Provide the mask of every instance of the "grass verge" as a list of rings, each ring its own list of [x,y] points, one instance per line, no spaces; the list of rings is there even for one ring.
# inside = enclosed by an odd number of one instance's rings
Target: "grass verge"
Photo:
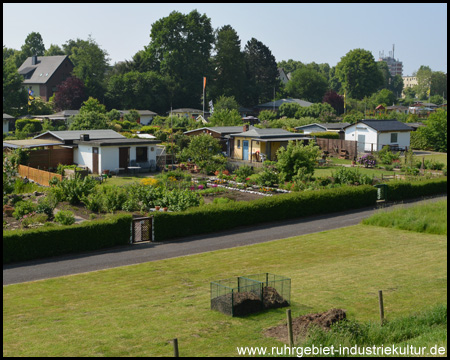
[[[280,341],[262,336],[263,329],[284,323],[286,316],[286,309],[276,309],[242,318],[232,318],[210,309],[210,281],[248,274],[268,272],[292,278],[291,305],[293,317],[308,313],[325,311],[334,307],[346,309],[348,318],[360,321],[378,320],[378,290],[383,290],[386,320],[391,320],[433,305],[447,303],[446,236],[424,234],[372,226],[357,225],[351,227],[248,246],[52,279],[7,286],[3,289],[3,356],[170,356],[174,353],[170,340],[178,337],[180,356],[237,356],[236,346],[284,346]]]
[[[361,224],[394,228],[432,234],[447,235],[447,200],[442,200],[437,202],[431,202],[406,208],[399,208],[391,210],[382,210],[368,218],[363,220]]]

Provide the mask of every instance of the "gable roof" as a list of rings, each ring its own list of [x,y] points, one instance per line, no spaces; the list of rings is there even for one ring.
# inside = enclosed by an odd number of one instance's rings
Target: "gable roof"
[[[274,107],[277,108],[281,106],[282,104],[287,103],[296,103],[302,106],[307,107],[308,107],[314,104],[313,103],[299,99],[293,99],[291,98],[287,99],[281,99],[274,101],[269,102],[255,106],[258,108],[270,109]]]
[[[37,65],[32,65],[32,57],[28,57],[24,62],[18,69],[19,74],[24,75],[30,74],[32,76],[28,79],[23,80],[23,83],[36,84],[45,84],[51,77],[60,66],[68,57],[66,54],[62,56],[37,56]]]
[[[80,135],[84,134],[88,134],[91,140],[112,139],[122,139],[127,138],[112,130],[107,130],[86,130],[52,131],[47,131],[34,137],[34,139],[40,138],[47,134],[53,135],[54,137],[63,141],[72,140],[80,140]]]
[[[408,126],[401,122],[397,120],[384,120],[369,119],[365,120],[362,120],[354,124],[345,127],[344,129],[349,127],[353,125],[356,125],[362,123],[370,127],[379,132],[403,131],[412,131],[411,127]]]
[[[3,114],[3,119],[14,119],[14,117],[8,114],[4,113]]]
[[[138,112],[140,116],[153,116],[158,114],[149,110],[134,110]],[[129,114],[131,110],[117,110],[122,114],[120,115]]]
[[[349,125],[351,124],[349,123],[311,123],[313,124],[309,124],[301,126],[295,127],[295,129],[299,129],[299,130],[307,128],[311,126],[317,126],[321,127],[326,130],[340,130]]]
[[[266,129],[253,128],[252,130],[230,135],[233,137],[241,137],[258,138],[263,139],[270,138],[297,137],[304,137],[304,135],[290,132],[286,130],[278,128],[264,128]]]
[[[184,132],[184,134],[189,134],[189,133],[201,130],[208,130],[221,134],[228,134],[239,133],[243,131],[243,126],[219,126],[217,127],[207,127],[199,128],[192,130]],[[255,127],[251,126],[249,127],[252,129]]]

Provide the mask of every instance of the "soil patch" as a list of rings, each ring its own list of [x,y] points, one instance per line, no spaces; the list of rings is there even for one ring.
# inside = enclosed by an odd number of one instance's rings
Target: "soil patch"
[[[261,311],[265,309],[277,308],[287,306],[290,304],[272,287],[263,287],[263,297],[262,302],[259,295],[257,292],[237,292],[233,293],[233,299],[231,298],[232,294],[231,293],[217,297],[211,300],[211,310],[217,310],[225,314],[236,316],[243,316]]]
[[[221,198],[219,197],[228,198],[235,201],[250,201],[258,199],[262,199],[263,195],[260,195],[251,193],[247,193],[235,190],[231,190],[227,189],[226,191],[215,194],[210,194],[206,196],[202,196],[206,205],[213,202],[215,198]]]
[[[299,317],[292,319],[292,326],[294,341],[299,337],[306,337],[308,330],[311,326],[316,326],[322,329],[327,330],[331,329],[331,325],[339,321],[346,319],[346,314],[344,310],[334,308],[322,313],[320,313],[303,315]],[[273,337],[283,342],[288,343],[288,337],[287,324],[283,324],[275,327],[269,328],[264,331],[264,336]]]

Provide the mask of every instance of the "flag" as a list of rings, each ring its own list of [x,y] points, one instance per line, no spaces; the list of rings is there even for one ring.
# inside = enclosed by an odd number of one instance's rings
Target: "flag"
[[[210,111],[212,114],[214,110],[213,106],[213,102],[211,99],[209,102]]]
[[[431,89],[430,87],[427,91],[427,96],[430,97]]]
[[[206,84],[206,77],[203,77],[203,90],[205,90]]]
[[[29,89],[28,94],[31,96],[35,95],[33,94],[35,93],[31,90],[33,89]]]

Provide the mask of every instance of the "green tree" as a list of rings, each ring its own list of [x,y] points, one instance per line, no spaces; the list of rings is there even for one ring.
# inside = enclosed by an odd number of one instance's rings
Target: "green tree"
[[[434,151],[443,152],[447,153],[447,111],[443,109],[438,109],[433,113],[431,114],[426,122],[426,126],[418,128],[416,132],[420,132],[422,136],[423,135],[426,140],[428,146],[432,147]]]
[[[21,48],[22,53],[24,58],[25,59],[34,55],[43,56],[45,52],[45,48],[42,37],[39,32],[33,32],[29,34],[28,35],[24,44]]]
[[[414,86],[414,89],[418,98],[424,100],[428,99],[429,95],[429,90],[431,86],[432,72],[431,67],[422,65],[417,72],[416,75],[417,80],[418,84]]]
[[[281,117],[294,118],[297,111],[301,109],[301,105],[297,103],[284,103],[279,107],[278,112],[278,116]]]
[[[119,121],[120,119],[120,112],[118,110],[114,109],[113,109],[106,114],[108,122],[109,121],[115,121],[113,120]]]
[[[52,101],[47,102],[43,101],[40,97],[36,97],[31,103],[31,104],[28,108],[28,113],[34,115],[49,115],[53,113],[54,113],[54,105]]]
[[[289,141],[287,148],[281,147],[277,151],[277,162],[276,167],[278,170],[283,181],[289,181],[300,172],[303,174],[314,174],[314,167],[321,151],[319,147],[312,141],[305,145],[301,142]]]
[[[90,35],[89,35],[87,40],[82,40],[80,39],[67,41],[63,46],[64,52],[67,54],[74,65],[73,75],[82,80],[86,89],[86,95],[98,98],[103,98],[105,90],[105,74],[109,65],[108,53],[100,47]]]
[[[286,75],[289,73],[291,73],[300,68],[304,66],[304,64],[300,61],[295,61],[292,59],[290,59],[286,61],[285,60],[278,62],[278,67],[283,69],[285,71]]]
[[[140,116],[138,112],[138,111],[134,110],[130,110],[130,112],[124,115],[124,120],[128,121],[132,123],[136,123]]]
[[[80,113],[86,113],[93,112],[105,114],[106,113],[106,109],[104,105],[102,104],[96,99],[92,97],[89,97],[89,99],[83,102],[83,104],[80,109]]]
[[[95,112],[91,112],[83,113],[80,112],[79,114],[71,117],[69,121],[70,123],[69,130],[86,130],[103,129],[107,129],[107,122],[106,115],[102,113]]]
[[[215,110],[213,114],[209,119],[209,126],[235,126],[242,125],[242,119],[239,113],[236,109],[228,110],[229,109],[225,109],[221,110]]]
[[[15,116],[20,113],[20,109],[24,107],[27,103],[27,95],[26,91],[22,88],[22,82],[23,78],[18,72],[13,62],[3,59],[3,113],[6,113],[10,115]]]
[[[294,71],[292,75],[291,79],[286,86],[286,90],[291,97],[297,98],[312,102],[320,102],[328,88],[328,83],[325,77],[317,71],[309,67],[304,67]]]
[[[436,95],[447,97],[447,74],[440,71],[436,71],[438,72],[432,72],[431,77],[431,96]]]
[[[378,68],[382,75],[383,81],[379,88],[379,90],[384,89],[389,89],[391,81],[391,76],[390,71],[388,65],[385,61],[380,61],[376,62]]]
[[[238,102],[242,103],[244,99],[245,83],[245,63],[244,54],[241,50],[241,42],[237,33],[230,25],[226,25],[218,30],[215,46],[216,55],[212,59],[213,66],[215,69],[216,77],[209,93],[212,98],[216,98],[221,95],[228,97],[234,96]]]
[[[395,94],[398,99],[400,97],[403,90],[404,84],[403,79],[401,75],[398,74],[393,77],[392,77],[389,89]]]
[[[49,48],[45,51],[44,56],[58,56],[65,55],[64,51],[59,45],[51,44]]]
[[[216,101],[214,105],[214,112],[222,110],[239,110],[239,105],[237,101],[235,100],[234,96],[230,96],[230,97],[222,95]]]
[[[395,102],[396,98],[396,97],[393,93],[393,92],[387,89],[382,89],[376,93],[372,95],[370,101],[373,105],[375,107],[379,105],[390,106]]]
[[[243,105],[252,105],[259,104],[273,100],[275,90],[279,87],[278,72],[277,64],[273,55],[269,48],[261,42],[254,38],[253,38],[247,42],[244,52],[245,52],[246,69],[248,84],[246,103]]]
[[[202,94],[202,77],[209,77],[210,71],[210,58],[214,37],[211,21],[205,14],[201,15],[196,9],[186,15],[174,11],[168,16],[153,23],[150,35],[151,41],[145,49],[148,56],[148,60],[151,65],[151,70],[173,79],[174,84],[173,91],[173,107],[197,107],[200,103],[198,94]]]
[[[200,166],[202,166],[201,164],[206,162],[212,159],[212,157],[221,151],[221,146],[218,139],[206,134],[201,134],[203,135],[193,136],[187,148],[185,148],[183,152],[183,156],[191,159]]]
[[[346,96],[357,99],[362,99],[366,96],[369,96],[382,86],[383,82],[383,76],[379,69],[371,52],[363,49],[355,49],[348,52],[340,61],[336,66],[335,75],[342,86],[346,93]]]

